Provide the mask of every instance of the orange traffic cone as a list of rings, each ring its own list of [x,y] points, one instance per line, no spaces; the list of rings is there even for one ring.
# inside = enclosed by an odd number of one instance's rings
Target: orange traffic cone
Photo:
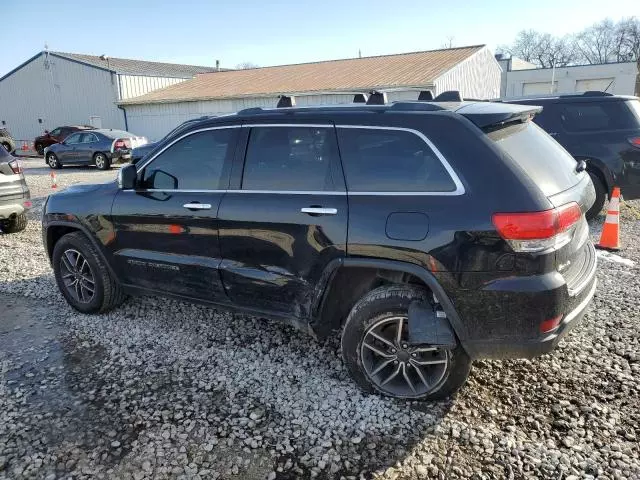
[[[28,149],[28,145],[26,141],[23,141],[22,144],[21,150],[23,151],[27,151]]]
[[[620,191],[619,187],[614,187],[611,199],[608,206],[607,214],[599,242],[596,246],[596,248],[616,251],[620,249],[619,226],[619,209]]]
[[[55,172],[51,171],[50,173],[51,181],[51,187],[52,189],[56,189],[57,187],[57,183],[56,176]]]

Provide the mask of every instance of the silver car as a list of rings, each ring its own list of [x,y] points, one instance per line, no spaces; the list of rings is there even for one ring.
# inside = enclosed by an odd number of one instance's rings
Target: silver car
[[[26,211],[31,207],[30,192],[25,180],[22,168],[18,159],[9,154],[5,149],[0,147],[0,231],[4,233],[15,233],[25,229],[27,225],[27,218]]]
[[[60,169],[65,165],[94,165],[98,168],[104,170],[109,169],[112,164],[131,160],[131,152],[133,148],[139,147],[148,143],[147,139],[122,130],[104,129],[95,129],[88,131],[81,131],[70,135],[62,142],[47,147],[44,152],[47,164],[52,168]]]

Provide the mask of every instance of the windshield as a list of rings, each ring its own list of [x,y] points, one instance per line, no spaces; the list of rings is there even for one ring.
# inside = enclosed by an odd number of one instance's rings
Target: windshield
[[[542,129],[533,122],[529,122],[514,124],[488,133],[488,137],[506,154],[519,165],[538,186],[547,197],[573,187],[579,180],[576,170],[576,161],[570,154]]]

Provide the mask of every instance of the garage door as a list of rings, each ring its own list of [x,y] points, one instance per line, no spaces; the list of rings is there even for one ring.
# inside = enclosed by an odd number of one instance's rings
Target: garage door
[[[595,91],[604,91],[611,83],[615,79],[611,78],[600,78],[596,79],[592,79],[576,80],[576,87],[575,92]]]
[[[523,83],[523,88],[522,95],[529,95],[548,94],[553,92],[550,91],[551,83],[550,81],[548,82],[535,82]],[[557,92],[557,82],[554,82],[554,93]]]

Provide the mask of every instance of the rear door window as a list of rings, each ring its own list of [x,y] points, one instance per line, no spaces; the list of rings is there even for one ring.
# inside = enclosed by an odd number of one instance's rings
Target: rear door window
[[[590,132],[602,130],[621,130],[638,128],[638,121],[628,107],[625,101],[609,101],[608,102],[570,103],[562,105],[560,117],[564,129],[568,132],[573,133]]]
[[[410,131],[385,129],[364,128],[338,128],[339,147],[346,179],[348,192],[452,192],[456,190],[456,185],[435,152],[421,137]]]
[[[487,134],[499,149],[517,163],[539,187],[546,196],[550,196],[570,188],[579,182],[579,176],[575,170],[577,165],[576,161],[565,149],[533,122],[526,122],[511,125],[492,131]]]
[[[339,160],[334,128],[330,126],[325,127],[297,126],[253,127],[250,134],[245,160],[242,184],[242,190],[289,191],[324,191],[345,190],[339,169]]]

